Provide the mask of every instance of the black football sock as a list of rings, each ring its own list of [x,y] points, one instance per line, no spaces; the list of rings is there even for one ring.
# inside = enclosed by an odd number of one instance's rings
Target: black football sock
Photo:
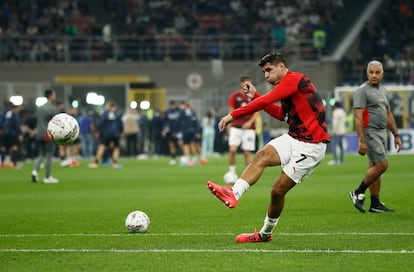
[[[374,207],[380,204],[380,199],[379,195],[372,195],[371,198],[371,206]]]
[[[356,194],[364,194],[366,190],[369,187],[363,182],[365,181],[362,181],[359,187],[355,191]]]

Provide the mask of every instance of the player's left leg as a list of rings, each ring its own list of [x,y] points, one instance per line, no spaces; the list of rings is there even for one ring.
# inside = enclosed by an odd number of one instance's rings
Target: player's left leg
[[[122,168],[118,161],[120,154],[120,138],[118,137],[114,137],[112,140],[113,145],[112,162],[112,167],[117,169]]]
[[[382,177],[379,177],[369,188],[371,196],[371,202],[369,210],[369,212],[376,213],[386,213],[393,212],[396,211],[385,206],[385,204],[380,201],[381,178]]]
[[[296,184],[294,181],[283,172],[282,172],[272,187],[271,195],[271,199],[266,216],[264,220],[263,226],[259,232],[247,233],[240,234],[236,237],[236,241],[240,243],[251,242],[267,242],[272,240],[272,233],[278,222],[284,206],[285,200],[285,196]]]
[[[272,186],[271,199],[262,229],[257,233],[249,234],[242,234],[236,237],[236,242],[263,242],[272,240],[272,233],[277,224],[285,203],[285,196],[296,184],[301,182],[312,173],[324,158],[326,151],[326,143],[308,143],[296,140],[288,135],[284,135],[280,140],[272,140],[268,146],[272,146],[278,158],[278,163],[282,165],[283,171]]]

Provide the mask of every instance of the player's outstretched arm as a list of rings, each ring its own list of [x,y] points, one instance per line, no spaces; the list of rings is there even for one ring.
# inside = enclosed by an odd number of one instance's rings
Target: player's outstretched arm
[[[231,115],[229,114],[225,116],[221,118],[221,119],[218,124],[218,127],[220,132],[224,131],[224,128],[225,130],[227,124],[231,122],[233,119]]]

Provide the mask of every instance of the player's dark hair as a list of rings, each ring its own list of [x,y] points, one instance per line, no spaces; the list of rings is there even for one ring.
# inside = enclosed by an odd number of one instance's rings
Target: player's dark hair
[[[17,104],[16,106],[13,102],[9,101],[6,103],[7,108],[12,109],[13,109],[17,108]]]
[[[44,93],[44,95],[48,100],[49,98],[54,92],[54,90],[50,89],[46,89]]]
[[[286,59],[282,53],[281,52],[271,51],[263,56],[260,61],[258,65],[262,67],[267,63],[277,64],[278,63],[282,63],[286,66],[287,66]]]
[[[251,81],[252,81],[252,77],[247,75],[245,75],[240,78],[240,82]]]

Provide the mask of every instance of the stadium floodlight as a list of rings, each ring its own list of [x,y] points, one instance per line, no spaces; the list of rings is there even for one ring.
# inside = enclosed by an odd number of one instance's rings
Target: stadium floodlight
[[[105,97],[101,95],[99,95],[95,92],[88,92],[86,96],[86,100],[87,104],[96,105],[100,106],[104,104],[105,102]]]
[[[136,109],[138,105],[136,101],[131,101],[130,104],[130,108],[132,109]]]
[[[78,108],[79,107],[79,103],[78,100],[74,99],[76,100],[71,101],[73,102],[71,103],[73,108]]]
[[[35,101],[36,106],[39,107],[47,103],[48,101],[46,97],[37,97]]]
[[[19,106],[23,104],[23,97],[21,96],[11,96],[9,99],[10,102],[14,104],[12,105]]]
[[[141,101],[140,105],[140,109],[143,110],[148,110],[150,107],[150,102],[148,100],[144,100],[142,101]]]

